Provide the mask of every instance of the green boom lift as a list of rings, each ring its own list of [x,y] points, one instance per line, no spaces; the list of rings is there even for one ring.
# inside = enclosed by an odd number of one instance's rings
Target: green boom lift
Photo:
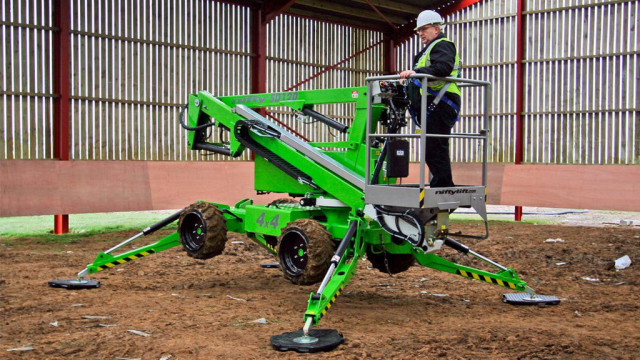
[[[448,78],[463,86],[484,88],[484,127],[476,134],[453,134],[449,137],[480,141],[483,146],[482,184],[430,189],[426,180],[424,143],[434,134],[401,132],[408,127],[406,115],[409,104],[405,88],[396,75],[368,78],[366,87],[361,87],[217,97],[205,91],[190,95],[187,104],[181,111],[180,122],[187,132],[190,149],[238,157],[248,148],[255,154],[255,189],[259,192],[286,193],[300,201],[276,201],[269,204],[254,204],[250,198],[231,205],[202,201],[193,204],[99,255],[73,280],[55,280],[49,283],[53,287],[88,288],[99,286],[99,282],[85,279],[86,276],[181,244],[189,256],[199,259],[208,259],[220,254],[224,248],[228,231],[243,233],[278,258],[279,266],[285,278],[295,284],[320,284],[317,291],[310,294],[302,330],[272,336],[271,342],[276,349],[310,352],[332,349],[344,340],[337,330],[314,329],[355,274],[358,261],[366,255],[374,268],[390,274],[404,271],[416,264],[519,291],[502,297],[505,302],[516,304],[558,304],[556,297],[537,295],[513,270],[475,252],[454,239],[449,231],[449,214],[460,207],[473,208],[485,222],[485,234],[477,237],[489,237],[485,204],[489,82]],[[263,117],[255,108],[284,106],[346,134],[347,141],[315,143],[305,142],[284,127]],[[110,254],[121,246],[177,220],[178,231],[154,243],[117,255]],[[315,105],[334,103],[355,103],[355,116],[350,127],[314,110]],[[435,254],[444,244],[490,265],[494,272],[453,263]],[[420,151],[419,183],[401,183],[400,179],[409,176],[409,141],[415,141]],[[212,141],[212,127],[228,134],[226,141]],[[413,75],[424,84],[436,78],[425,75]],[[428,114],[423,111],[419,120],[424,130]],[[426,108],[426,91],[421,97],[422,109]],[[184,119],[185,109],[189,120]]]

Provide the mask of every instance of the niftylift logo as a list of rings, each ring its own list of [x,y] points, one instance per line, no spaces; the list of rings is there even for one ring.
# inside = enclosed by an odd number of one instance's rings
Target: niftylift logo
[[[445,195],[465,194],[469,194],[476,193],[478,189],[457,189],[455,190],[447,189],[445,190],[439,190],[435,192],[436,195],[440,195],[447,194]]]

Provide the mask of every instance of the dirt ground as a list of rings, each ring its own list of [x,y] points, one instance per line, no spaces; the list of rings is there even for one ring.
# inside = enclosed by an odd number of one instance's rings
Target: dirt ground
[[[560,306],[515,306],[502,303],[503,288],[417,266],[392,277],[370,268],[368,261],[362,261],[355,276],[318,327],[339,329],[346,341],[332,352],[316,354],[279,353],[270,346],[270,336],[300,329],[309,294],[318,286],[296,286],[284,280],[279,269],[263,269],[259,263],[275,260],[240,235],[231,234],[223,255],[204,261],[191,259],[178,247],[90,276],[103,284],[95,290],[67,290],[47,287],[50,279],[70,279],[99,253],[136,232],[93,236],[67,244],[44,243],[34,239],[0,240],[0,358],[7,359],[192,359],[236,358],[241,359],[285,358],[394,359],[640,359],[640,227],[613,225],[599,227],[520,224],[492,222],[490,239],[465,241],[471,248],[513,269],[539,293],[562,298]],[[616,272],[613,261],[627,254],[634,262],[630,267]],[[452,230],[481,233],[480,224],[452,225]],[[449,249],[439,255],[473,264]],[[138,330],[151,336],[138,335],[127,330]],[[139,240],[138,245],[148,242],[150,237]],[[33,349],[24,351],[6,351],[19,348]],[[548,239],[562,239],[556,242],[544,242]]]

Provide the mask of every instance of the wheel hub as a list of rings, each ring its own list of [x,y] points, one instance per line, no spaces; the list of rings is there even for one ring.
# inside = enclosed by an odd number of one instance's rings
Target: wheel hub
[[[301,233],[297,231],[290,231],[282,240],[281,248],[280,249],[281,263],[285,270],[292,274],[296,274],[300,273],[304,270],[308,263],[307,246],[307,242],[305,236]]]
[[[196,251],[203,246],[206,236],[206,225],[204,220],[199,212],[191,212],[184,217],[180,231],[184,246],[188,248],[191,251]]]

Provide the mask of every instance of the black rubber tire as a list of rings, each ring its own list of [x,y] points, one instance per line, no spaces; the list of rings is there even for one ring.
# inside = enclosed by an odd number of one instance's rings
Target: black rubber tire
[[[300,219],[290,223],[282,230],[282,234],[278,239],[278,243],[277,252],[281,269],[285,278],[294,284],[303,285],[307,285],[316,283],[322,280],[329,268],[331,259],[335,251],[335,244],[331,235],[324,226],[315,220],[309,219]]]
[[[187,253],[191,257],[204,260],[217,256],[223,252],[227,239],[227,233],[226,220],[219,209],[214,205],[204,202],[200,202],[191,205],[185,209],[179,218],[178,223],[178,230],[183,248]]]
[[[388,269],[384,262],[385,258],[385,254],[381,252],[377,253],[372,252],[370,248],[366,248],[366,255],[373,267],[381,272],[395,274],[403,272],[407,270],[415,264],[415,258],[410,254],[400,254],[386,253],[386,257],[388,262]]]

